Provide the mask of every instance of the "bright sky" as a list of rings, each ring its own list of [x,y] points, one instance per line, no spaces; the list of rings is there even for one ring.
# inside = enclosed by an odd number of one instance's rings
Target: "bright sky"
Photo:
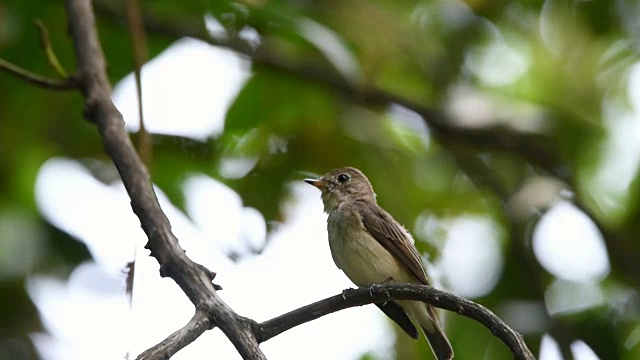
[[[142,248],[146,240],[121,185],[106,185],[97,181],[82,164],[72,159],[52,158],[41,167],[36,184],[36,200],[41,213],[53,224],[86,244],[94,260],[81,264],[66,282],[51,276],[31,277],[27,282],[29,293],[41,313],[48,334],[34,334],[33,339],[43,359],[119,359],[131,351],[132,358],[185,324],[193,314],[193,307],[173,281],[159,278],[157,262]],[[317,190],[301,182],[291,184],[292,199],[284,205],[287,219],[267,238],[264,218],[254,209],[244,207],[238,194],[223,184],[202,174],[192,174],[186,177],[183,186],[188,214],[183,213],[169,202],[158,188],[159,198],[187,255],[218,273],[217,282],[224,286],[219,295],[239,314],[261,321],[333,294],[353,285],[333,264],[328,248],[325,219]],[[232,53],[189,39],[181,39],[143,69],[145,119],[152,132],[203,139],[222,133],[226,109],[249,76],[249,64]],[[574,311],[596,305],[603,301],[596,284],[609,273],[608,256],[601,236],[590,219],[568,202],[559,200],[542,218],[533,235],[533,250],[542,266],[560,280],[548,290],[546,307],[552,313]],[[280,359],[356,359],[368,351],[383,359],[388,358],[394,341],[391,325],[375,307],[369,306],[341,312],[293,329],[261,345],[268,357]],[[477,297],[490,292],[502,273],[502,231],[490,219],[478,216],[435,220],[447,233],[441,258],[435,261],[433,269],[452,291],[462,296]],[[177,354],[175,359],[195,359],[215,353],[221,359],[240,358],[219,330],[213,330]],[[138,127],[133,76],[128,76],[115,88],[113,99],[127,121],[127,128],[134,132]],[[124,293],[122,268],[135,256],[137,264],[132,310]],[[261,247],[267,240],[268,245],[262,255],[245,257],[238,263],[231,262],[223,253],[230,250],[246,254],[250,248]],[[552,338],[544,336],[540,360],[562,359]],[[571,346],[577,360],[597,359],[587,345],[578,341]],[[304,31],[317,42],[334,34],[316,29],[320,24],[304,22]],[[571,307],[576,294],[588,294],[588,302]],[[336,62],[352,64],[345,60],[343,51],[325,51],[325,55],[340,54]],[[427,231],[433,224],[428,222],[416,224],[414,231]],[[476,71],[481,71],[482,61],[478,60]],[[244,171],[253,164],[244,162]]]

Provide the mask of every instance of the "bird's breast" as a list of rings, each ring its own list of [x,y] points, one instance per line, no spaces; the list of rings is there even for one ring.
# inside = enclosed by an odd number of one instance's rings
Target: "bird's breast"
[[[337,210],[328,216],[328,226],[329,244],[334,262],[347,276],[351,281],[360,286],[383,282],[390,277],[399,282],[413,282],[411,275],[405,267],[371,235],[367,232],[357,213]]]

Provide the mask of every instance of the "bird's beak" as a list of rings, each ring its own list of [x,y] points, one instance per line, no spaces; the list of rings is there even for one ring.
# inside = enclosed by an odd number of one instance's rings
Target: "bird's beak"
[[[304,181],[312,185],[321,190],[327,189],[326,188],[326,184],[323,180],[315,179],[305,179]]]

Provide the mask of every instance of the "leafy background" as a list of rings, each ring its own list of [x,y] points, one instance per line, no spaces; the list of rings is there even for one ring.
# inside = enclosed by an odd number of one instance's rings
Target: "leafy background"
[[[520,328],[533,351],[538,354],[543,333],[552,335],[566,359],[572,342],[582,340],[602,359],[640,359],[639,334],[640,245],[638,179],[638,95],[637,54],[640,4],[636,1],[493,1],[489,0],[389,1],[157,1],[142,3],[148,20],[149,58],[153,58],[183,35],[188,34],[232,47],[252,57],[251,76],[227,110],[223,131],[198,140],[167,134],[154,136],[152,179],[180,209],[186,206],[181,184],[188,173],[201,173],[223,182],[238,193],[245,205],[259,210],[271,230],[286,219],[282,205],[291,196],[289,183],[303,177],[305,172],[319,173],[349,163],[369,174],[384,207],[416,233],[418,248],[436,260],[442,251],[447,229],[441,226],[427,233],[416,231],[418,221],[482,215],[497,223],[504,266],[493,289],[473,299],[505,316],[508,306],[523,302],[544,308],[543,315],[522,313],[523,323],[542,322],[541,327]],[[108,168],[109,163],[93,125],[81,120],[82,99],[79,93],[42,90],[1,72],[0,83],[0,358],[37,358],[28,334],[44,331],[39,314],[26,290],[25,280],[34,274],[55,274],[63,278],[91,255],[83,243],[44,220],[35,203],[35,179],[44,162],[59,155]],[[586,308],[554,313],[548,311],[551,285],[570,287],[574,284],[549,270],[533,251],[532,237],[545,211],[564,198],[592,219],[603,236],[611,272],[594,282],[603,300]],[[34,72],[55,77],[46,62],[32,18],[41,19],[48,28],[55,51],[67,71],[75,67],[63,3],[57,1],[15,0],[0,3],[0,56]],[[123,2],[96,0],[97,21],[113,84],[132,72],[132,50]],[[458,359],[511,357],[480,325],[452,316],[448,324]],[[425,344],[398,337],[396,358],[429,356]],[[320,45],[309,34],[309,25],[330,29],[345,55],[330,53],[323,45],[337,47],[324,37]],[[221,168],[227,159],[249,160],[250,170],[238,178],[225,177]],[[227,37],[209,37],[205,31],[204,14],[222,24]],[[259,46],[243,40],[241,29],[253,29],[260,37]],[[114,182],[113,172],[93,173],[103,182]]]

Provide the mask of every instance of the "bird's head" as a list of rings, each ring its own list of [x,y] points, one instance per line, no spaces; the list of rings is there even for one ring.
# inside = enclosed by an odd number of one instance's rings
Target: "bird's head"
[[[351,167],[343,167],[330,171],[318,179],[305,179],[306,182],[314,186],[320,190],[322,199],[324,206],[324,211],[328,213],[338,208],[340,204],[346,201],[361,200],[371,200],[375,202],[375,193],[367,177],[358,169]]]

